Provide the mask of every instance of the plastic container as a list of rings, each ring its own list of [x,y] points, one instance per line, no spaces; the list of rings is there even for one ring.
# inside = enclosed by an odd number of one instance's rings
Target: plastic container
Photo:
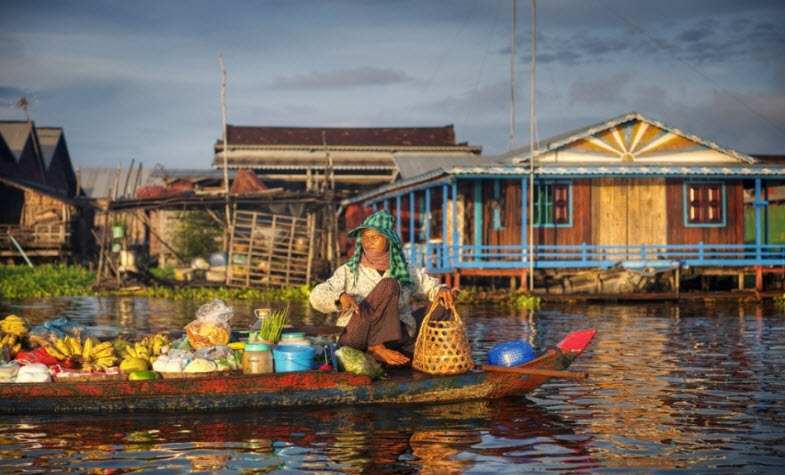
[[[269,345],[262,343],[247,343],[245,347],[242,360],[242,368],[244,374],[260,374],[271,373],[274,371],[273,356]]]
[[[312,370],[315,353],[314,348],[310,346],[298,345],[278,345],[273,351],[275,366],[275,371],[279,373],[302,371]]]
[[[488,351],[488,361],[491,365],[507,367],[517,366],[525,363],[535,358],[535,353],[532,347],[529,343],[522,341],[512,341],[495,345]]]
[[[311,342],[305,336],[304,332],[288,332],[282,334],[279,343],[281,345],[311,346]]]

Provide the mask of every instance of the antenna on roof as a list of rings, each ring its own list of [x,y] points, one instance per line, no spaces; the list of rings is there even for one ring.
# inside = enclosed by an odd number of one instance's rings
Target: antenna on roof
[[[25,114],[27,122],[31,122],[31,119],[29,113],[29,106],[30,104],[26,96],[21,96],[17,101],[15,105],[17,108],[23,110]]]

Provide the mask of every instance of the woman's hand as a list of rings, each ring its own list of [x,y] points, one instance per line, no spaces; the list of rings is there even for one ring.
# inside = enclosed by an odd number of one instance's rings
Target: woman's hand
[[[359,306],[355,298],[351,295],[347,293],[342,293],[339,298],[340,306],[341,311],[344,312],[350,310],[356,311],[359,307]]]
[[[454,304],[454,297],[452,292],[450,288],[442,287],[437,293],[435,299],[436,301],[446,308],[451,308]]]

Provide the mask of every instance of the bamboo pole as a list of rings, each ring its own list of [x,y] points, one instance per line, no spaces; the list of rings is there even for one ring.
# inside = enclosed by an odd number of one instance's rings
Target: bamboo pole
[[[224,229],[224,254],[228,255],[229,238],[229,234],[232,223],[230,211],[229,181],[228,174],[228,132],[227,121],[226,98],[226,92],[227,78],[222,52],[219,56],[219,61],[221,72],[221,90],[220,94],[221,106],[223,137],[223,147],[222,151],[223,165],[223,176],[225,199],[225,203],[226,225]]]
[[[529,187],[529,209],[530,217],[528,251],[529,273],[529,290],[534,291],[534,212],[533,206],[534,194],[534,158],[536,146],[535,143],[535,125],[536,117],[535,98],[536,60],[536,0],[532,0],[531,31],[531,66],[530,89],[530,146],[529,169],[530,186]]]

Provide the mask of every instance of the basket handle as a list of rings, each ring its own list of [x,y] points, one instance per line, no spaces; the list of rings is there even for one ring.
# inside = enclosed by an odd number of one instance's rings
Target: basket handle
[[[431,317],[435,311],[440,305],[439,300],[435,299],[431,304],[427,312],[420,325],[418,333],[417,340],[419,340],[424,328],[426,327],[429,322]],[[451,310],[451,314],[455,321],[462,325],[463,323],[461,318],[454,304],[448,309]]]

